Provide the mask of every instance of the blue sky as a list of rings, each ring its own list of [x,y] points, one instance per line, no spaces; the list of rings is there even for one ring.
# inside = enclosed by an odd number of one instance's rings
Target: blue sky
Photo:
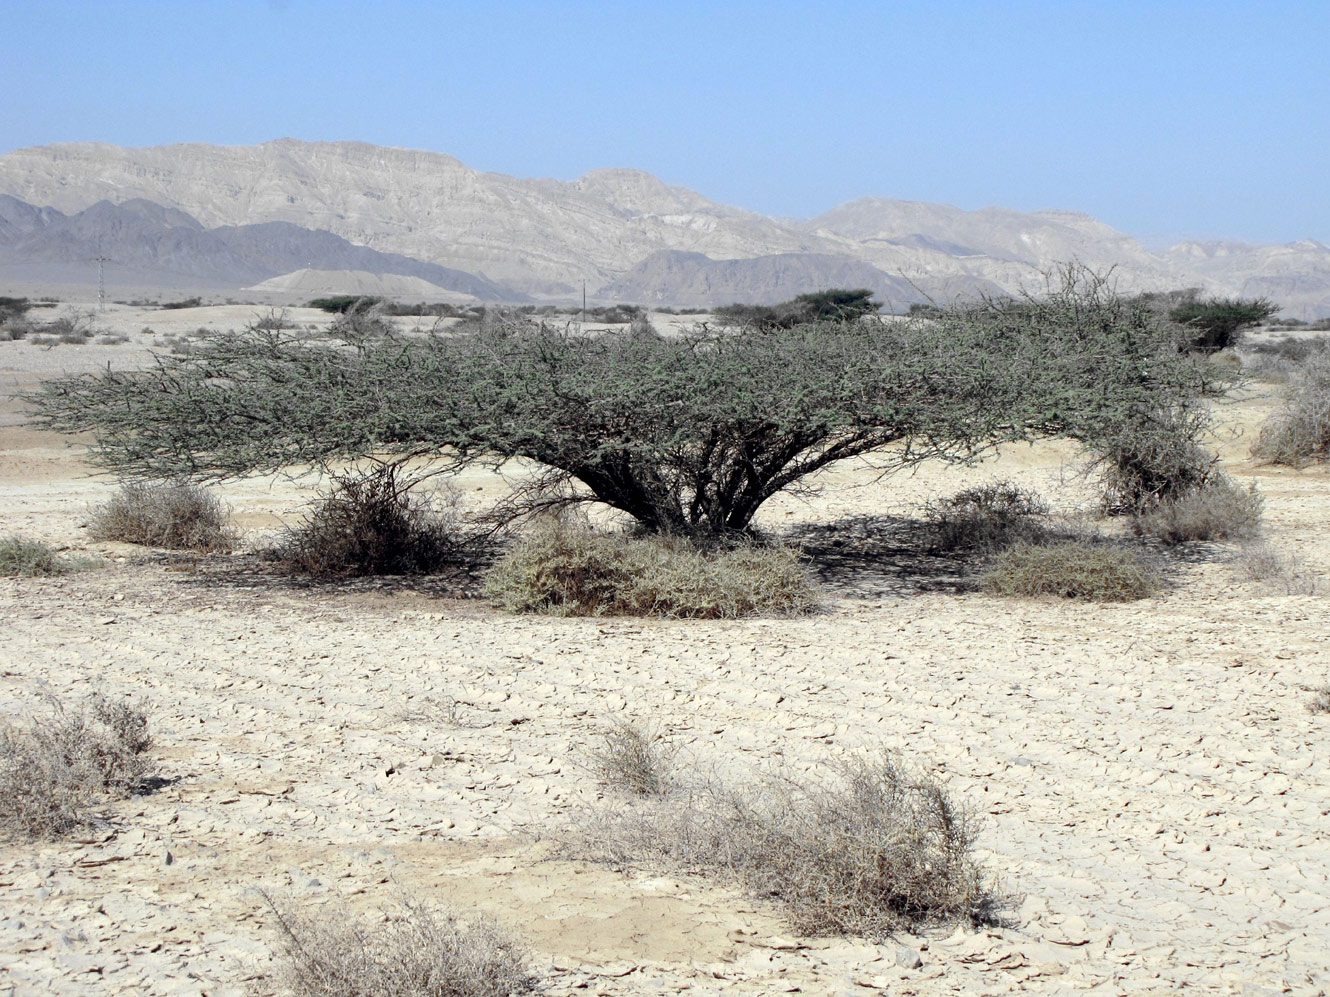
[[[1154,245],[1178,237],[1228,237],[1267,242],[1330,237],[1330,1],[1215,3],[780,2],[752,3],[332,3],[309,0],[114,2],[4,0],[0,49],[0,151],[60,141],[95,140],[133,146],[193,141],[246,145],[274,138],[352,139],[445,152],[480,170],[568,179],[597,166],[632,166],[728,203],[780,215],[808,217],[859,196],[1085,211]]]

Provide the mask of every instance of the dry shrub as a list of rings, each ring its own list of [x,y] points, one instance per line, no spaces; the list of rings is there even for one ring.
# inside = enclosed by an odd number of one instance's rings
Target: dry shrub
[[[1249,540],[1260,532],[1263,501],[1254,483],[1245,491],[1225,476],[1216,475],[1209,484],[1185,494],[1159,502],[1133,517],[1133,528],[1137,535],[1153,536],[1168,544],[1212,540]]]
[[[572,850],[591,859],[621,863],[644,862],[729,875],[756,896],[778,900],[794,930],[810,935],[855,935],[879,941],[898,930],[949,922],[976,923],[990,920],[998,905],[971,853],[976,834],[976,823],[934,780],[905,770],[889,757],[852,756],[804,779],[768,778],[741,792],[714,785],[596,814],[570,830]]]
[[[0,730],[0,827],[11,837],[36,839],[55,837],[96,822],[96,808],[107,800],[127,796],[139,786],[148,770],[144,754],[152,743],[143,706],[94,695],[79,709],[66,709],[56,700],[49,715],[32,717],[26,727]]]
[[[0,538],[0,576],[20,576],[25,577],[54,575],[63,573],[67,569],[62,561],[50,547],[43,543],[14,535]]]
[[[235,548],[237,537],[229,526],[227,511],[215,495],[201,487],[187,481],[170,482],[135,480],[122,483],[118,491],[108,502],[94,510],[90,533],[95,539],[117,541],[174,550],[188,550],[202,552],[227,552]]]
[[[1300,467],[1330,459],[1330,349],[1313,352],[1291,378],[1291,392],[1282,409],[1272,414],[1262,427],[1252,451],[1254,457],[1265,462]]]
[[[1246,580],[1258,582],[1277,592],[1288,595],[1314,595],[1319,589],[1318,575],[1297,555],[1282,552],[1270,544],[1262,542],[1243,545],[1235,555],[1234,563],[1240,577]]]
[[[456,493],[438,490],[431,494],[412,493],[413,483],[400,481],[396,468],[388,464],[367,472],[333,476],[333,487],[298,525],[283,532],[270,556],[295,571],[319,578],[398,574],[425,574],[474,561],[481,554],[483,534],[465,527]]]
[[[486,580],[486,593],[511,612],[534,612],[562,616],[642,616],[700,619],[735,618],[760,614],[791,615],[811,612],[819,605],[815,587],[795,555],[786,549],[749,543],[703,551],[682,538],[596,533],[580,525],[549,521],[519,539],[491,569]]]
[[[1182,496],[1207,485],[1213,476],[1216,457],[1201,444],[1210,424],[1208,412],[1202,408],[1182,406],[1143,414],[1116,426],[1093,443],[1090,468],[1100,470],[1103,486],[1103,507],[1106,512],[1117,515],[1142,513],[1159,504]]]
[[[301,913],[281,909],[269,895],[262,895],[278,919],[282,940],[283,967],[278,981],[297,997],[508,997],[533,991],[539,980],[527,967],[525,952],[490,918],[479,916],[464,921],[451,911],[436,912],[413,900],[404,900],[396,910],[385,912],[381,923],[371,926],[359,923],[343,909]]]
[[[1008,481],[1003,481],[965,489],[948,498],[929,501],[923,509],[933,535],[932,550],[946,552],[970,548],[993,549],[1021,541],[1036,541],[1046,536],[1046,528],[1041,520],[1049,514],[1049,507],[1039,496]]]
[[[1330,684],[1326,685],[1314,690],[1314,695],[1309,704],[1310,711],[1315,714],[1330,713]]]
[[[1071,541],[1045,545],[1019,544],[999,553],[992,566],[981,578],[981,588],[993,594],[1024,597],[1054,596],[1096,602],[1130,601],[1150,596],[1163,588],[1163,580],[1157,571],[1134,552],[1116,545],[1086,541]]]
[[[616,720],[603,735],[602,744],[591,753],[593,769],[603,785],[638,797],[660,797],[666,795],[674,782],[672,768],[677,749],[659,729]]]

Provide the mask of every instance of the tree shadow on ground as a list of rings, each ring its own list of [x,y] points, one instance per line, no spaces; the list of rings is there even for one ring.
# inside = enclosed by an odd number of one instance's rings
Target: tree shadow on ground
[[[243,553],[222,556],[204,556],[185,554],[160,554],[144,560],[182,574],[181,584],[189,587],[296,592],[331,595],[410,593],[444,599],[482,599],[483,575],[479,565],[459,565],[431,574],[345,576],[322,578],[296,573],[258,553]]]
[[[851,598],[867,599],[932,592],[956,593],[970,590],[983,559],[979,551],[935,553],[929,549],[929,531],[921,521],[902,517],[880,516],[855,516],[828,523],[804,523],[784,533],[782,539],[801,553],[821,582],[836,593]]]

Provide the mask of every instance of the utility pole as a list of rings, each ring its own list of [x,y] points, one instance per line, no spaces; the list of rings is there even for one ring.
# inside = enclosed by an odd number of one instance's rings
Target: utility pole
[[[104,267],[105,263],[110,261],[109,257],[99,256],[93,259],[98,265],[98,272],[99,276],[98,285],[98,308],[99,312],[104,310],[105,294]]]
[[[582,299],[581,320],[581,324],[585,326],[586,310],[586,280],[582,279]]]

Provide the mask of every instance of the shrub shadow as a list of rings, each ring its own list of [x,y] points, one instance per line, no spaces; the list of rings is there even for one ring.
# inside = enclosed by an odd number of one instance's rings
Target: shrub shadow
[[[880,516],[852,516],[829,523],[805,523],[784,532],[782,539],[800,552],[820,581],[839,595],[864,599],[932,592],[960,593],[973,588],[973,577],[984,559],[981,551],[939,553],[930,550],[930,534],[923,521],[902,517]]]

